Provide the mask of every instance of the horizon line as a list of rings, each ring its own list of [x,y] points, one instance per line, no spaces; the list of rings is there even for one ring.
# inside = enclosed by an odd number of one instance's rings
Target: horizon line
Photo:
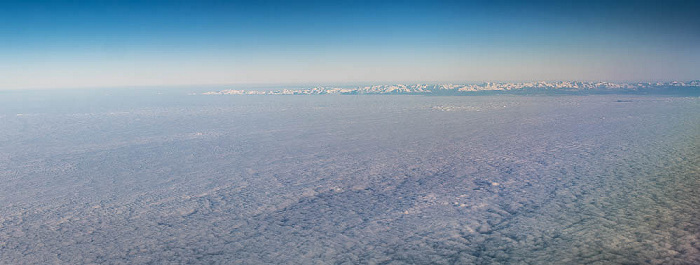
[[[192,84],[171,84],[153,85],[145,84],[123,85],[115,85],[113,86],[107,85],[64,87],[32,87],[4,88],[0,87],[0,91],[37,90],[73,90],[106,89],[137,89],[160,88],[192,88],[196,87],[207,88],[234,86],[251,86],[259,88],[292,87],[300,87],[337,86],[351,86],[374,85],[422,84],[432,85],[445,84],[470,84],[493,83],[520,83],[543,82],[604,82],[620,84],[643,83],[663,83],[700,81],[700,77],[695,79],[681,80],[645,80],[623,81],[597,80],[556,79],[542,80],[528,80],[524,81],[504,80],[458,81],[369,81],[347,82],[256,82],[238,83]]]

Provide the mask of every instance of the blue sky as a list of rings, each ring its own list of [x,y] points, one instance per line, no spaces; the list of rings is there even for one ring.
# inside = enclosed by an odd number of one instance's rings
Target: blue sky
[[[79,87],[199,85],[220,84],[323,84],[363,82],[452,82],[564,80],[651,81],[700,79],[700,34],[699,1],[349,1],[171,1],[0,1],[0,89]]]

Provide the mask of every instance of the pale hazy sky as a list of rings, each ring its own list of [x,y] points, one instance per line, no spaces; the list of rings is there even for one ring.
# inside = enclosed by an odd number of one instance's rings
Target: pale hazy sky
[[[279,83],[418,82],[453,82],[563,80],[655,81],[700,79],[700,30],[699,1],[482,1],[258,1],[172,1],[0,1],[0,89],[211,84]]]

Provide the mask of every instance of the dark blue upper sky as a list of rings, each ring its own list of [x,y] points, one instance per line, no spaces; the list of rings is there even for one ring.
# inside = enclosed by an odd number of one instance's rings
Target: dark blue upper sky
[[[1,1],[0,10],[0,88],[63,87],[259,83],[431,82],[484,81],[571,80],[647,81],[700,79],[700,30],[699,1],[254,1]]]

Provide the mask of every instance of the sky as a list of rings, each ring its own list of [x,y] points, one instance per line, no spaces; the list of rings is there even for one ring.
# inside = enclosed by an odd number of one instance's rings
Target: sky
[[[589,81],[683,81],[700,79],[700,1],[346,1],[65,1],[25,1],[1,0],[0,5],[0,89],[211,85],[234,84],[302,84],[403,83],[566,80]]]

